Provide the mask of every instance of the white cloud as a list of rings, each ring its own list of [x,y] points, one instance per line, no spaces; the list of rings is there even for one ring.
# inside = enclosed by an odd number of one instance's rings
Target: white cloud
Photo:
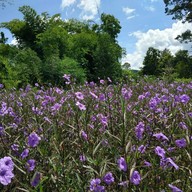
[[[79,2],[78,6],[81,10],[82,8],[82,18],[86,20],[88,19],[92,19],[97,15],[99,7],[100,7],[100,0],[80,0],[80,4]]]
[[[163,30],[155,29],[153,30],[151,29],[146,32],[137,31],[131,34],[131,36],[134,36],[137,40],[135,50],[133,53],[129,53],[122,59],[122,63],[128,62],[131,64],[131,68],[135,69],[139,69],[142,65],[143,60],[149,47],[153,47],[162,50],[166,48],[169,49],[174,55],[178,50],[183,49],[190,50],[192,45],[188,44],[182,44],[176,40],[175,39],[177,36],[188,29],[192,30],[192,25],[188,23],[183,24],[180,20],[177,22],[172,24],[171,28],[167,28]]]
[[[12,45],[18,45],[18,41],[14,38],[14,40],[13,38],[9,44]]]
[[[123,9],[122,9],[125,14],[127,15],[127,19],[131,19],[135,17],[135,9],[132,9],[128,7],[123,7]]]
[[[61,7],[63,9],[70,6],[75,4],[77,1],[77,7],[82,11],[80,16],[85,20],[92,19],[97,15],[99,7],[100,7],[100,0],[77,0],[79,1],[75,0],[62,0]]]
[[[152,6],[148,6],[144,8],[148,11],[154,12],[155,10],[156,9]]]
[[[61,7],[63,10],[66,6],[67,7],[74,4],[76,1],[77,0],[62,0]]]

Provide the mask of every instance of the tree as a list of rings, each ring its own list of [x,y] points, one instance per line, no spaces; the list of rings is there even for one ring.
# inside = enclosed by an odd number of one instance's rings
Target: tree
[[[103,32],[105,32],[111,36],[113,40],[114,39],[117,38],[118,34],[120,33],[121,27],[119,20],[114,17],[113,15],[107,14],[102,13],[101,15],[101,19],[102,23],[101,23],[100,27]]]
[[[188,51],[186,50],[179,50],[175,55],[173,62],[175,67],[176,72],[178,73],[180,78],[191,78],[192,76],[192,57],[190,57]]]
[[[165,13],[168,15],[173,15],[172,19],[181,20],[185,23],[186,22],[192,23],[192,1],[190,0],[164,0],[165,6]],[[187,30],[187,31],[177,37],[176,39],[180,40],[181,42],[184,41],[192,42],[192,34],[191,30]]]
[[[160,59],[161,53],[159,50],[152,47],[149,47],[148,49],[145,57],[143,63],[142,73],[145,75],[156,75],[156,76],[160,74],[159,67],[158,69]]]

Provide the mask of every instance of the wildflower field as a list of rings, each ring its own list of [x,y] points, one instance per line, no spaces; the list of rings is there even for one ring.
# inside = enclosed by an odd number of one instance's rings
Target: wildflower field
[[[36,84],[35,88],[28,86],[24,89],[7,91],[1,84],[0,95],[0,191],[5,192],[19,191],[30,192],[81,192],[85,191],[104,192],[132,191],[139,192],[182,192],[192,192],[192,83],[169,83],[161,81],[148,82],[144,80],[123,84],[112,84],[109,79],[105,81],[101,79],[99,85],[92,82],[77,87],[70,80],[70,76],[64,75],[66,89],[55,87],[45,88]]]

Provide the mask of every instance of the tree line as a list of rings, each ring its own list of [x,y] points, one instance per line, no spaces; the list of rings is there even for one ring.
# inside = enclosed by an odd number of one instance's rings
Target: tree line
[[[9,45],[3,33],[1,33],[0,44],[0,66],[1,70],[0,75],[0,81],[8,86],[14,86],[19,87],[24,86],[27,84],[34,84],[38,82],[49,83],[55,85],[59,85],[63,84],[63,74],[68,73],[72,74],[74,78],[76,78],[77,82],[90,81],[98,81],[98,77],[103,78],[111,77],[111,80],[116,81],[122,76],[122,72],[120,60],[125,51],[121,48],[116,39],[121,29],[120,23],[113,15],[101,13],[101,25],[97,24],[91,21],[82,22],[74,19],[66,20],[67,21],[61,19],[60,14],[56,14],[52,16],[45,12],[38,15],[36,11],[29,6],[23,6],[18,9],[23,15],[23,20],[15,19],[8,22],[1,22],[0,27],[8,29],[16,39],[17,45]]]

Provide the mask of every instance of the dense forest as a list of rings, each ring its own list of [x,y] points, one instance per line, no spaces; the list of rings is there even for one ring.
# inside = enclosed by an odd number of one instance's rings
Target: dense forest
[[[108,77],[115,82],[128,77],[132,78],[135,74],[135,71],[131,70],[129,63],[121,64],[121,58],[126,54],[125,49],[120,46],[117,40],[118,35],[121,30],[121,26],[119,20],[112,15],[103,13],[100,16],[100,24],[90,21],[81,21],[73,19],[67,20],[63,20],[59,13],[51,16],[46,12],[39,14],[29,6],[23,6],[18,9],[23,15],[23,20],[15,19],[8,22],[4,22],[0,24],[0,28],[8,29],[16,40],[17,44],[15,45],[8,44],[4,33],[0,32],[0,82],[7,87],[22,87],[28,84],[34,85],[35,83],[50,84],[59,86],[63,84],[63,74],[70,74],[80,83],[86,81],[93,81],[97,82],[99,78],[105,79]],[[169,49],[159,50],[150,46],[143,61],[143,66],[137,75],[152,75],[160,77],[167,75],[171,75],[175,78],[190,78],[192,75],[192,58],[187,50],[180,50],[173,56]],[[191,22],[191,16],[186,9],[186,4],[180,4],[180,9],[176,3],[177,9],[169,9],[169,6],[177,2],[165,0],[165,10],[166,14],[173,15],[173,19],[186,19],[182,22]],[[191,32],[189,30],[175,38],[182,42],[191,43]],[[2,2],[7,2],[1,0],[1,6],[5,6]],[[183,12],[184,9],[187,13]]]

